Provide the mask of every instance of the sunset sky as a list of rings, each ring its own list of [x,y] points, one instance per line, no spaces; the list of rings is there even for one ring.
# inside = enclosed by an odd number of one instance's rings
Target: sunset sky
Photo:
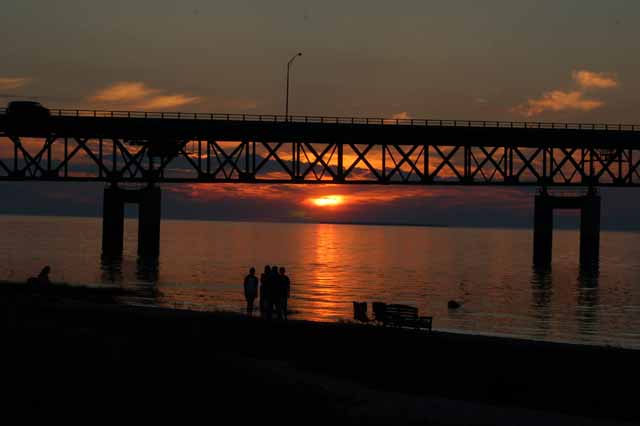
[[[484,1],[276,1],[130,1],[23,0],[3,2],[0,17],[0,104],[20,98],[35,99],[50,107],[206,112],[283,113],[286,63],[297,51],[304,54],[292,65],[291,114],[423,118],[640,123],[640,66],[637,43],[640,38],[640,2],[630,0]],[[532,190],[486,189],[315,187],[172,186],[165,191],[165,213],[168,217],[289,220],[346,220],[415,223],[528,226],[531,222]],[[2,213],[99,214],[102,185],[77,184],[63,185],[2,184],[1,198],[19,200],[0,205]],[[635,190],[603,191],[605,226],[633,227],[637,217],[628,213],[629,202],[638,204]]]

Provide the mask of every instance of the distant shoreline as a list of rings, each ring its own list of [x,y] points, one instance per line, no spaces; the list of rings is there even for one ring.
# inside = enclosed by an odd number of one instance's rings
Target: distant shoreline
[[[421,227],[448,228],[452,226],[445,224],[432,224],[410,223],[395,223],[375,222],[353,221],[250,221],[253,222],[295,224],[312,224],[335,225],[371,226],[383,226],[414,227]],[[233,221],[241,222],[238,219]]]
[[[162,220],[185,221],[224,222],[257,223],[271,223],[294,224],[321,224],[344,225],[367,226],[390,226],[413,227],[439,227],[443,228],[456,227],[448,224],[426,223],[420,223],[412,222],[404,223],[376,221],[372,222],[364,221],[333,221],[313,220],[309,221],[299,220],[257,219],[246,219],[214,218],[203,219],[195,218],[184,218],[166,217]],[[92,219],[101,219],[101,216],[73,215],[24,214],[10,214],[0,213],[0,216],[9,217],[27,217],[50,218],[69,218]],[[138,219],[134,216],[125,216],[125,219]],[[516,229],[525,229],[523,228],[513,228]]]
[[[191,218],[163,217],[162,220],[173,221],[198,222],[227,222],[252,223],[304,224],[312,225],[325,224],[338,225],[371,226],[406,227],[440,228],[459,229],[493,229],[516,230],[533,230],[533,223],[529,226],[506,226],[484,225],[447,224],[427,223],[425,224],[412,222],[408,223],[352,221],[315,221],[255,219],[210,218]],[[0,213],[0,217],[57,218],[95,219],[100,220],[102,216],[92,215],[60,215],[38,214],[26,213],[22,214],[10,213]],[[606,228],[602,227],[600,231],[611,232],[628,232],[635,233],[640,232],[640,228]],[[579,227],[556,226],[554,230],[573,230],[578,231]],[[125,216],[125,219],[138,219],[134,216]]]

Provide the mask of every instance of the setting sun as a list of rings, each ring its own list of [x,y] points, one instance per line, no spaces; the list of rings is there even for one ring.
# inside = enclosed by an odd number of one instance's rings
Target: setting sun
[[[344,196],[340,195],[330,195],[317,198],[313,198],[309,201],[317,206],[322,207],[336,206],[342,204],[344,201]]]

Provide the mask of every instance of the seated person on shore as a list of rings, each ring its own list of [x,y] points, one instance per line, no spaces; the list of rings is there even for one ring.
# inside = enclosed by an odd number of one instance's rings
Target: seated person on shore
[[[37,278],[38,280],[38,284],[42,286],[47,286],[51,284],[51,282],[49,278],[49,274],[51,269],[50,266],[46,265],[41,271]]]
[[[37,277],[31,277],[27,280],[27,284],[35,286],[45,287],[51,284],[50,278],[49,280],[49,275],[51,268],[47,264],[41,271]]]

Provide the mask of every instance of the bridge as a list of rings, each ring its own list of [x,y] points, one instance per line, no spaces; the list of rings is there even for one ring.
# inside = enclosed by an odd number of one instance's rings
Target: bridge
[[[54,109],[45,117],[15,116],[0,108],[0,181],[105,182],[103,233],[104,253],[121,253],[125,202],[140,203],[139,248],[141,254],[157,255],[159,251],[161,183],[323,184],[396,185],[534,186],[542,189],[536,197],[534,241],[534,259],[537,264],[549,265],[551,257],[552,212],[554,208],[577,208],[582,211],[581,232],[581,264],[598,263],[600,200],[597,187],[640,187],[640,125],[485,121],[433,120],[234,114],[218,114]],[[573,200],[564,200],[547,192],[552,187],[586,188],[586,193]],[[145,184],[145,188],[133,191],[121,188],[122,183]]]

